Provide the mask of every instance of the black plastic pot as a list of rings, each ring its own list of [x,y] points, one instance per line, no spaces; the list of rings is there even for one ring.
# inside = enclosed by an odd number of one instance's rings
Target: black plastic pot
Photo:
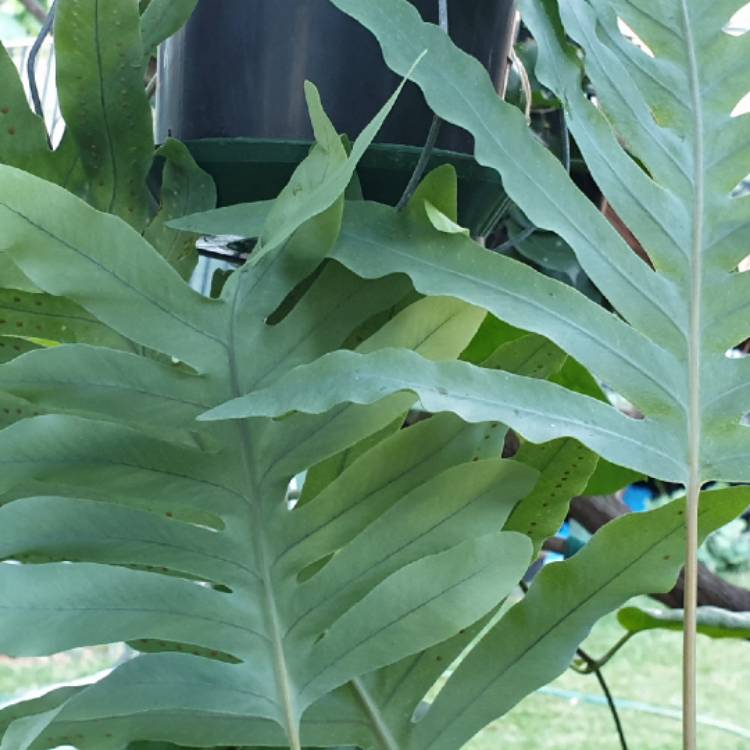
[[[326,0],[201,0],[187,26],[161,47],[159,59],[158,139],[173,136],[188,142],[207,141],[195,150],[205,168],[216,171],[209,155],[221,154],[220,200],[253,199],[272,197],[264,186],[263,169],[287,174],[294,165],[290,150],[313,138],[302,89],[306,78],[317,84],[327,111],[338,130],[356,137],[398,85],[399,79],[385,66],[378,43],[369,32]],[[514,29],[515,0],[449,0],[450,33],[456,43],[484,63],[499,91],[503,88],[507,69],[507,57]],[[367,198],[396,201],[429,131],[432,115],[416,85],[408,85],[377,138],[378,143],[395,145],[387,172],[368,178],[366,166],[362,178]],[[472,146],[471,136],[452,126],[443,126],[437,148],[460,169]],[[411,0],[426,20],[437,22],[438,0]],[[493,172],[479,182],[493,184],[492,203],[496,202],[501,188]],[[258,179],[248,180],[247,167],[260,155]],[[476,179],[477,169],[466,161],[471,174],[462,178],[468,184]],[[492,210],[489,206],[473,211],[472,222],[480,221],[479,215]],[[233,178],[229,167],[235,162],[246,167]],[[224,139],[250,139],[226,144]]]

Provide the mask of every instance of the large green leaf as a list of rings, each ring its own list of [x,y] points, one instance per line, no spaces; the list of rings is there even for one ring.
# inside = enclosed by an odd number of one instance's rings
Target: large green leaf
[[[275,413],[291,391],[316,378],[316,394],[296,393],[295,407],[315,411],[343,402],[368,403],[400,390],[418,394],[425,409],[454,411],[468,419],[499,418],[535,442],[573,436],[617,466],[686,485],[688,494],[686,579],[688,612],[693,620],[697,571],[697,523],[700,488],[709,480],[750,481],[750,433],[743,421],[748,411],[747,360],[726,355],[750,334],[747,294],[748,276],[737,269],[747,250],[743,237],[750,222],[746,201],[733,193],[750,168],[750,119],[731,115],[748,86],[735,63],[750,43],[748,34],[737,38],[725,31],[730,16],[744,4],[739,0],[708,4],[693,0],[666,0],[646,7],[631,0],[593,0],[559,4],[553,0],[525,0],[521,7],[539,45],[538,77],[563,103],[570,130],[599,188],[651,259],[653,267],[635,254],[618,232],[577,187],[557,160],[529,130],[520,111],[501,101],[480,62],[460,51],[437,26],[425,23],[407,0],[332,0],[333,4],[363,23],[377,36],[389,66],[404,75],[415,55],[426,49],[425,61],[410,74],[438,116],[472,133],[477,161],[500,172],[506,192],[536,226],[556,233],[573,249],[581,266],[616,311],[612,315],[581,294],[508,259],[494,256],[465,236],[443,232],[438,239],[408,215],[361,203],[351,205],[334,257],[362,276],[374,278],[398,271],[407,273],[420,293],[450,295],[482,307],[515,326],[546,336],[633,405],[630,415],[564,387],[455,363],[426,363],[406,352],[380,352],[367,358],[349,354],[336,355],[290,374],[274,388],[213,412],[214,417]],[[685,748],[695,748],[695,627],[687,627],[685,645]],[[624,20],[648,47],[636,47],[619,31]],[[596,92],[595,103],[583,86],[584,75]],[[352,371],[347,384],[338,376],[343,365]]]
[[[0,161],[57,183],[88,200],[96,208],[117,214],[139,230],[147,229],[149,241],[186,276],[197,259],[191,233],[167,229],[166,222],[192,212],[210,209],[215,203],[215,188],[210,177],[197,167],[185,148],[170,138],[155,154],[165,159],[160,206],[156,206],[145,184],[154,157],[152,113],[144,89],[144,44],[148,51],[179,28],[189,16],[196,2],[151,2],[140,20],[135,5],[124,0],[59,0],[56,13],[55,48],[58,75],[57,86],[67,129],[57,150],[51,151],[43,121],[31,111],[21,79],[4,47],[0,52]],[[3,286],[34,291],[5,258],[0,263]]]
[[[641,587],[653,586],[666,591],[674,581],[684,540],[683,524],[684,502],[646,514],[634,514],[604,527],[575,559],[546,567],[535,581],[528,596],[512,608],[474,644],[458,666],[445,676],[445,667],[455,661],[480,632],[473,628],[411,660],[406,660],[357,681],[369,712],[377,717],[377,732],[359,741],[364,748],[458,748],[485,725],[506,712],[521,699],[567,669],[577,647],[597,619]],[[716,524],[736,514],[749,497],[745,488],[712,494],[712,503],[703,509],[700,523],[702,537]],[[425,696],[441,682],[435,701],[425,705]]]
[[[566,670],[576,648],[597,618],[639,589],[653,586],[666,591],[674,581],[684,540],[683,518],[684,502],[646,514],[635,514],[613,522],[595,535],[580,558],[549,566],[536,578],[528,597],[511,609],[475,643],[456,669],[443,673],[478,636],[482,624],[412,658],[356,681],[357,687],[368,713],[377,717],[376,732],[358,740],[364,748],[457,748],[489,722],[505,713],[522,698]],[[704,506],[700,521],[702,537],[715,525],[737,514],[749,498],[746,488],[711,493],[711,503]],[[432,704],[423,703],[427,694],[439,684],[441,689]]]
[[[144,59],[138,4],[126,0],[58,0],[55,21],[55,45],[58,87],[61,110],[67,126],[66,138],[74,144],[87,181],[87,198],[96,208],[119,215],[136,228],[142,229],[150,211],[150,196],[146,186],[146,179],[151,165],[153,148],[152,117],[144,86]]]
[[[733,186],[750,170],[750,155],[742,147],[748,132],[748,118],[731,118],[731,110],[747,86],[733,62],[749,42],[747,37],[733,37],[721,31],[740,0],[707,6],[685,0],[661,3],[648,12],[629,0],[597,1],[561,5],[563,29],[585,49],[583,59],[567,46],[553,1],[530,0],[524,4],[525,17],[540,44],[540,77],[567,105],[570,128],[599,186],[653,259],[657,272],[650,270],[574,186],[562,168],[526,128],[520,113],[498,99],[479,63],[458,50],[434,25],[424,24],[406,1],[333,0],[335,5],[364,23],[378,37],[390,66],[405,73],[417,50],[428,49],[425,61],[411,75],[439,116],[472,132],[479,161],[502,172],[505,189],[535,224],[558,233],[572,246],[585,270],[623,317],[611,316],[577,293],[483,250],[463,237],[443,235],[440,244],[406,240],[374,212],[352,212],[335,257],[371,277],[392,271],[394,254],[420,290],[452,294],[486,307],[515,325],[542,332],[631,401],[646,417],[639,424],[562,392],[550,399],[547,384],[503,384],[506,398],[523,406],[532,399],[546,416],[549,435],[576,435],[613,461],[662,478],[691,483],[693,496],[702,482],[711,479],[748,480],[750,434],[739,422],[747,410],[745,360],[727,359],[723,352],[745,338],[750,328],[744,299],[748,277],[735,271],[746,250],[740,238],[749,216],[743,201],[732,197]],[[618,31],[618,17],[624,19],[653,51],[653,58],[627,41]],[[596,90],[601,109],[594,107],[581,87],[582,63]],[[591,415],[590,435],[584,437],[573,423],[574,413]],[[536,418],[521,410],[513,422],[523,432]],[[502,284],[512,288],[514,303],[496,292]],[[668,460],[652,461],[657,446],[668,454]],[[626,444],[637,433],[644,442]],[[723,85],[711,87],[717,76]]]
[[[83,308],[67,300],[40,293],[28,293],[12,289],[1,289],[0,294],[0,335],[22,337],[60,343],[82,342],[115,348],[129,348],[128,342],[105,326]]]
[[[513,512],[527,533],[536,503],[529,499],[532,469],[477,454],[477,437],[502,420],[537,442],[574,436],[615,463],[691,485],[691,501],[707,478],[747,479],[743,361],[725,359],[723,351],[746,336],[743,276],[736,274],[744,207],[728,197],[745,155],[723,165],[746,126],[728,118],[735,77],[722,89],[701,91],[695,61],[719,73],[738,42],[720,33],[735,4],[659,3],[649,15],[626,0],[564,4],[567,33],[583,45],[589,76],[601,80],[601,112],[580,93],[581,61],[565,47],[552,4],[526,3],[550,69],[547,82],[567,104],[571,128],[608,198],[651,253],[657,272],[639,260],[528,131],[518,113],[499,102],[484,72],[402,0],[333,0],[376,31],[390,64],[403,73],[425,48],[428,56],[413,75],[437,113],[473,132],[479,160],[501,171],[506,188],[533,222],[562,236],[620,315],[609,314],[573,290],[485,250],[453,228],[446,206],[420,197],[405,211],[340,199],[371,133],[356,143],[349,159],[309,90],[318,144],[278,203],[264,209],[260,250],[214,302],[195,296],[139,236],[43,183],[8,168],[0,170],[1,246],[37,287],[72,299],[126,338],[178,361],[155,362],[138,355],[74,346],[26,354],[7,366],[20,396],[54,415],[19,422],[1,432],[4,555],[38,565],[5,566],[11,634],[0,647],[38,653],[108,638],[155,639],[151,649],[183,651],[143,655],[90,689],[11,724],[2,749],[45,748],[73,738],[81,746],[118,749],[133,738],[189,744],[296,744],[299,716],[308,745],[453,748],[563,668],[594,620],[635,593],[671,586],[680,563],[681,503],[608,526],[577,558],[543,572],[528,598],[499,621],[460,666],[421,721],[411,721],[426,693],[487,622],[529,557],[530,542],[499,527]],[[410,291],[403,273],[427,300],[421,311],[468,303],[463,333],[444,326],[458,355],[477,330],[476,306],[557,344],[634,404],[646,418],[634,419],[568,386],[435,356],[436,338],[406,324],[408,311],[396,316],[370,348],[330,354],[381,312],[401,304]],[[289,513],[285,503],[289,478],[395,424],[418,396],[426,410],[456,412],[471,424],[444,413],[383,438],[328,482],[312,499]],[[727,521],[748,504],[744,489],[712,494],[700,513],[704,532]],[[21,372],[55,356],[70,372],[66,383],[27,383]],[[657,56],[648,58],[616,37],[618,14],[641,33]],[[445,464],[432,432],[457,429],[457,454]],[[656,88],[665,82],[689,107],[681,109]],[[59,627],[40,636],[40,606]],[[233,422],[192,420],[206,409]],[[69,601],[102,613],[92,620]],[[92,532],[102,527],[111,535],[107,546]],[[610,86],[603,77],[612,68],[620,79]],[[408,438],[428,453],[404,450]],[[31,523],[43,511],[52,525]],[[640,82],[629,89],[622,70]],[[50,528],[65,528],[60,543]]]
[[[311,746],[343,742],[377,750],[441,748],[456,748],[535,689],[567,669],[577,647],[598,617],[645,589],[668,590],[677,574],[684,537],[684,500],[655,511],[623,517],[601,529],[579,555],[566,562],[548,566],[535,581],[528,596],[510,610],[479,637],[486,620],[417,655],[357,679],[317,702],[303,718],[302,739]],[[236,745],[259,744],[284,745],[284,738],[267,723],[242,719],[248,699],[235,670],[225,665],[191,665],[190,657],[176,654],[136,660],[119,668],[110,678],[76,694],[62,706],[49,730],[44,732],[33,750],[73,736],[96,737],[99,744],[80,743],[82,749],[119,747],[104,733],[118,735],[126,722],[134,734],[167,738],[188,745],[215,743],[218,736]],[[749,501],[746,488],[715,491],[701,512],[701,535],[736,515]],[[421,448],[422,462],[430,451],[422,446],[428,435],[426,422],[403,432],[392,454],[403,462],[406,447]],[[453,433],[452,447],[439,461],[460,459],[461,431],[468,429],[450,416],[440,417],[444,438]],[[15,708],[15,715],[32,714],[57,705],[54,695],[44,705]],[[473,642],[471,650],[445,680],[444,670]],[[425,696],[439,683],[445,683],[432,703],[424,703]],[[384,452],[373,465],[383,466]]]
[[[44,122],[31,111],[22,82],[13,61],[4,46],[0,43],[0,163],[21,168],[48,179],[54,179],[54,170]]]
[[[208,723],[202,734],[189,723],[178,726],[157,711],[140,716],[146,706],[156,707],[155,692],[143,687],[152,676],[162,685],[183,684],[181,706],[199,720],[235,695],[241,719],[299,747],[299,723],[307,708],[348,681],[435,645],[487,614],[514,586],[530,562],[532,545],[522,534],[499,531],[516,503],[531,490],[538,473],[532,468],[494,456],[474,461],[483,431],[447,416],[395,434],[382,445],[403,462],[395,477],[370,451],[304,506],[289,511],[285,496],[292,476],[387,426],[407,410],[414,397],[399,395],[373,407],[338,406],[320,417],[290,413],[281,421],[256,419],[222,425],[194,421],[198,414],[248,390],[261,387],[338,347],[373,317],[400,302],[410,291],[403,277],[368,282],[324,257],[337,239],[345,190],[357,160],[377,131],[369,127],[343,158],[334,143],[340,143],[311,89],[308,93],[319,142],[268,216],[265,250],[233,277],[218,301],[196,295],[143,237],[118,218],[102,214],[60,188],[9,167],[0,168],[1,248],[41,290],[73,300],[120,335],[166,356],[162,359],[76,343],[28,353],[0,368],[3,389],[50,414],[20,421],[1,431],[2,558],[26,564],[0,566],[3,592],[0,649],[11,655],[39,655],[84,645],[122,640],[137,641],[147,652],[113,676],[112,690],[127,688],[135,702],[119,706],[127,722],[109,718],[106,738],[80,738],[104,749],[139,739],[186,741],[236,742],[230,725]],[[394,346],[412,348],[428,360],[456,358],[475,334],[485,313],[458,300],[435,297],[405,308],[359,346],[367,352]],[[37,747],[58,737],[66,705],[15,722],[4,737],[4,747]],[[271,316],[311,274],[315,280],[283,317]],[[402,440],[418,441],[425,457],[403,449]]]
[[[683,520],[685,505],[681,502],[647,514],[634,514],[602,529],[583,551],[567,562],[548,566],[537,579],[525,599],[508,612],[460,665],[432,705],[426,717],[416,725],[409,747],[442,749],[458,747],[492,719],[504,713],[523,697],[553,679],[567,668],[578,644],[588,633],[593,622],[639,590],[652,586],[657,591],[666,591],[672,586],[679,567],[685,536]],[[701,511],[701,534],[705,535],[714,525],[734,516],[748,499],[747,491],[741,489],[715,494]]]

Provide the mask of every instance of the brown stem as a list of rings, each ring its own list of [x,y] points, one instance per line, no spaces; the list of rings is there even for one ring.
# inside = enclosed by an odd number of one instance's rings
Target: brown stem
[[[48,12],[38,0],[19,0],[24,7],[35,19],[41,23],[45,23]]]

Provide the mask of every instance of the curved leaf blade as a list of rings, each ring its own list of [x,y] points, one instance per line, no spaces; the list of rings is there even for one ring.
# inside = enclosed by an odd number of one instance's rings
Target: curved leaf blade
[[[568,561],[547,566],[537,578],[526,597],[503,617],[478,644],[456,670],[423,719],[418,723],[406,746],[413,749],[430,747],[439,750],[460,746],[491,720],[503,714],[529,693],[553,679],[568,667],[578,645],[599,618],[634,595],[646,590],[668,590],[675,582],[681,563],[685,536],[683,520],[685,505],[682,500],[646,514],[631,514],[605,526],[582,551]],[[701,535],[736,516],[748,499],[747,491],[741,488],[711,493],[701,512]]]
[[[563,434],[573,437],[614,462],[680,481],[686,480],[685,467],[674,457],[678,450],[670,451],[663,434],[647,420],[630,419],[605,404],[546,382],[498,371],[491,371],[461,362],[432,363],[411,352],[399,350],[385,350],[368,355],[346,352],[329,354],[313,363],[291,371],[274,385],[231,401],[202,415],[203,420],[239,419],[251,416],[279,417],[292,409],[318,414],[342,402],[373,403],[392,393],[409,392],[418,395],[424,409],[429,412],[451,411],[471,422],[496,420],[512,426],[533,442],[544,442]],[[314,392],[307,386],[314,381],[317,385]]]
[[[698,608],[698,633],[713,638],[728,638],[745,640],[750,638],[750,614],[742,612],[734,612],[715,607],[706,606]],[[663,610],[651,608],[627,607],[619,611],[617,617],[620,624],[630,633],[635,634],[651,630],[664,630],[682,632],[684,628],[684,610]]]
[[[74,140],[88,184],[87,197],[96,208],[118,215],[139,230],[144,227],[149,211],[150,198],[146,186],[146,178],[151,165],[153,148],[152,119],[144,84],[144,62],[138,6],[127,0],[60,0],[57,6],[54,30],[60,104],[70,137]]]

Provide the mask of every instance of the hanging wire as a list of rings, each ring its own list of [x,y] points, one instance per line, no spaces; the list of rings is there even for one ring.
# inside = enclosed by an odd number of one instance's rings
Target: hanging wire
[[[426,141],[414,170],[401,198],[397,205],[397,209],[401,210],[406,206],[416,190],[427,168],[442,127],[442,120],[434,114]],[[439,16],[439,26],[447,35],[449,31],[448,0],[438,0]]]
[[[565,115],[564,110],[560,108],[559,113],[561,124],[562,148],[561,160],[566,172],[570,174],[572,161],[571,156],[571,144],[570,133]],[[517,248],[517,245],[529,239],[539,229],[536,225],[532,224],[526,228],[496,247],[492,248],[493,252],[502,253],[508,250]],[[497,223],[488,230],[487,234],[491,233],[497,225]],[[502,215],[498,211],[498,223]]]
[[[54,22],[57,0],[54,0],[46,19],[32,46],[27,62],[27,70],[30,92],[34,109],[37,115],[44,120],[44,111],[42,102],[39,93],[36,78],[36,64],[37,58],[46,39],[49,35],[52,29]],[[51,140],[48,132],[47,137],[48,143],[51,148]]]

